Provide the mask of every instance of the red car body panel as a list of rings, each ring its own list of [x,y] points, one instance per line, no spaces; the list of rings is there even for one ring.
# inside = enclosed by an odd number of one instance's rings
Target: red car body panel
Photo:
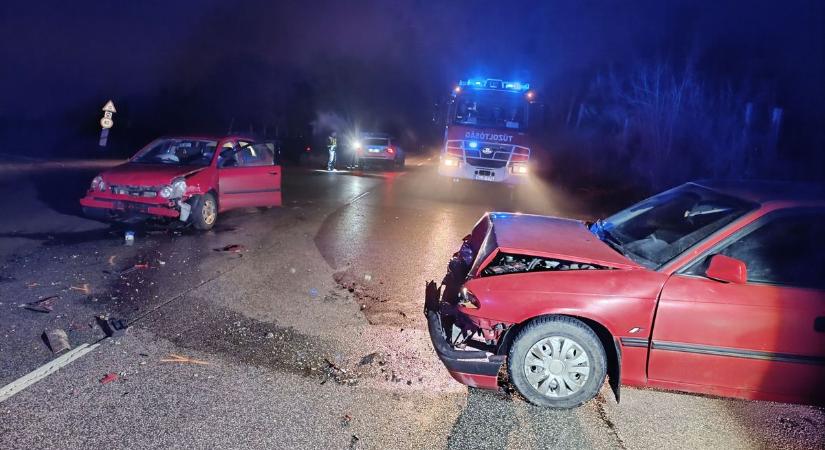
[[[176,178],[186,178],[187,188],[182,200],[185,201],[194,196],[211,192],[215,194],[220,212],[242,207],[261,206],[278,206],[282,204],[281,189],[281,168],[278,164],[267,166],[231,167],[217,168],[219,151],[215,151],[210,164],[202,167],[136,163],[131,160],[100,174],[109,186],[141,187],[147,190],[159,189]],[[180,209],[176,201],[155,197],[147,197],[123,194],[108,189],[102,192],[90,190],[80,202],[84,208],[111,213],[134,212],[156,217],[175,218],[180,217]],[[221,149],[226,143],[251,142],[248,138],[238,136],[212,137],[208,136],[178,136],[173,139],[211,140],[217,142],[217,149]]]
[[[483,218],[475,228],[487,232],[488,223],[493,225],[489,234],[498,244],[462,285],[478,300],[475,308],[460,304],[449,312],[470,322],[488,339],[498,339],[495,329],[509,329],[541,316],[554,315],[574,316],[604,328],[619,346],[621,384],[743,398],[825,405],[825,290],[753,282],[729,283],[680,272],[739,231],[770,214],[798,208],[815,208],[825,212],[825,202],[818,199],[777,198],[734,188],[723,193],[759,203],[756,207],[654,271],[628,260],[595,237],[581,222],[547,217],[491,213],[487,224]],[[482,276],[483,270],[500,252],[524,254],[599,264],[610,269],[594,270],[541,271]],[[446,352],[442,343],[435,348],[455,379],[471,386],[491,385],[490,373],[500,361],[489,354],[486,373],[454,373],[462,366],[461,352]]]
[[[560,258],[572,261],[591,263],[617,268],[637,268],[642,267],[612,249],[589,231],[582,221],[545,216],[495,213],[489,215],[495,231],[496,243],[501,251],[519,254],[523,253],[554,258]]]

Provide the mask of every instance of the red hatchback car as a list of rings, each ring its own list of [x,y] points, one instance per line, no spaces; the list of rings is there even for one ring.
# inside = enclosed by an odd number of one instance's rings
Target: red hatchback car
[[[494,389],[506,378],[525,398],[538,405],[562,408],[576,407],[596,396],[607,375],[618,401],[620,384],[733,397],[825,405],[825,202],[820,188],[762,183],[720,182],[693,182],[671,189],[594,223],[542,216],[490,212],[481,218],[452,259],[441,287],[430,281],[426,291],[425,312],[435,350],[455,380],[474,387]]]
[[[137,216],[163,218],[190,223],[198,229],[206,230],[214,227],[219,213],[235,208],[281,206],[281,170],[274,146],[238,136],[220,137],[170,137],[157,139],[146,146],[127,162],[100,174],[93,179],[88,192],[80,201],[84,211],[90,217],[103,220],[114,220]]]

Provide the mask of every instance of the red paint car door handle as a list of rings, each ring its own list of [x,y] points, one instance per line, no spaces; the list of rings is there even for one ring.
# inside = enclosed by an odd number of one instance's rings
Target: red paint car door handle
[[[814,321],[814,330],[817,332],[825,333],[825,317],[816,317]]]
[[[269,172],[268,173],[268,174],[272,175],[276,175],[279,173],[276,171],[271,171]]]

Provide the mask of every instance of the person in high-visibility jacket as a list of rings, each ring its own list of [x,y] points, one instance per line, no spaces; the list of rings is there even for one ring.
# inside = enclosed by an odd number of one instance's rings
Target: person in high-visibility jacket
[[[329,157],[327,167],[327,171],[335,171],[336,154],[337,146],[337,134],[334,130],[329,136],[327,146],[329,153]]]

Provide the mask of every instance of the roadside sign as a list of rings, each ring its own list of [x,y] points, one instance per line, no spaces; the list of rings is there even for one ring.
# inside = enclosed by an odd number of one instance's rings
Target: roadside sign
[[[99,146],[104,147],[107,145],[109,130],[114,125],[113,118],[113,114],[116,113],[116,109],[112,100],[110,100],[103,106],[102,110],[104,113],[103,117],[100,120],[100,125],[102,128],[100,137],[99,142]]]

